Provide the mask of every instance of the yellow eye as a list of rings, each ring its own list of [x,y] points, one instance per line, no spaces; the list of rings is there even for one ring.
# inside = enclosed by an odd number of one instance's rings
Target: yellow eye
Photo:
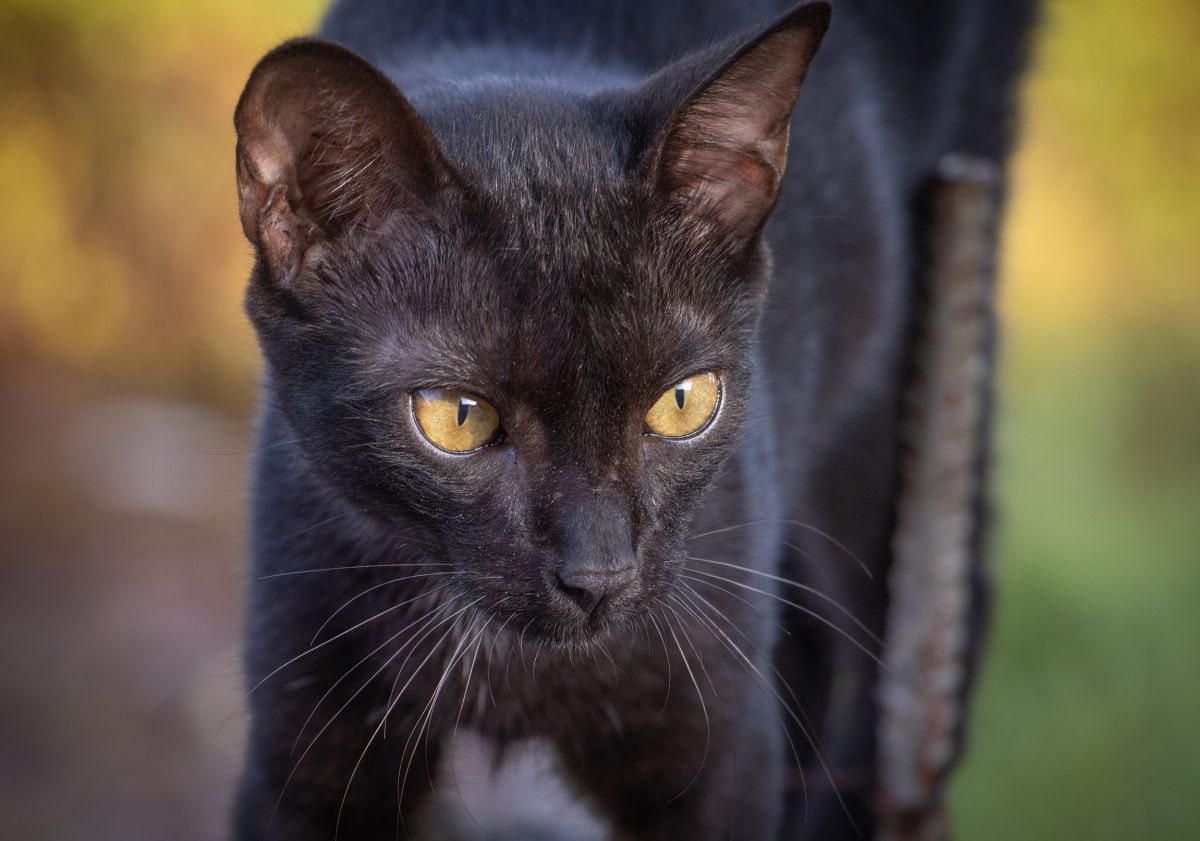
[[[414,416],[418,426],[426,439],[439,448],[454,453],[467,453],[478,449],[492,442],[496,437],[500,426],[498,414],[492,406],[482,399],[466,391],[454,389],[423,389],[414,393],[412,398]]]
[[[654,434],[668,438],[683,438],[698,432],[708,424],[715,415],[720,395],[720,385],[717,375],[711,372],[704,372],[684,379],[666,391],[649,410],[645,418],[647,428]]]

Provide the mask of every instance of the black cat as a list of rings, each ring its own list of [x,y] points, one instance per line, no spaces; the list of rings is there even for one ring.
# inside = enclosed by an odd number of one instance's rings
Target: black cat
[[[709,0],[551,2],[547,0],[343,0],[327,16],[323,40],[294,40],[269,53],[253,72],[236,111],[241,222],[258,255],[246,300],[266,361],[253,516],[254,559],[246,650],[252,724],[234,836],[249,839],[738,839],[871,837],[874,685],[895,474],[898,392],[916,256],[914,201],[938,158],[952,150],[1001,159],[1008,145],[1007,106],[1033,4],[1027,0],[842,1],[828,39],[829,5]]]

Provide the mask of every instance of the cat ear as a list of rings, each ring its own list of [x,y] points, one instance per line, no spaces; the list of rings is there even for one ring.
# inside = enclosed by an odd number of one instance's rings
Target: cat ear
[[[776,200],[786,163],[790,117],[805,75],[830,22],[830,6],[823,1],[801,5],[740,47],[698,86],[668,120],[647,160],[655,190],[683,213],[710,225],[719,236],[746,241],[760,230]]]
[[[337,45],[314,39],[301,39],[281,45],[263,58],[252,72],[236,109],[237,171],[241,222],[246,236],[259,250],[274,278],[286,283],[297,274],[309,249],[352,228],[373,228],[396,213],[427,213],[438,191],[454,177],[426,124],[388,78],[354,53]]]

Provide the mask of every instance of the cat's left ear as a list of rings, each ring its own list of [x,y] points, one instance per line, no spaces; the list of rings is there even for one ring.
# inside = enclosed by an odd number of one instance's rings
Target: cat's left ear
[[[651,180],[652,189],[674,209],[710,228],[718,236],[744,242],[759,233],[776,200],[786,164],[790,118],[800,87],[830,22],[831,10],[826,2],[812,2],[799,6],[725,57],[715,73],[710,71],[667,120],[643,164],[645,177]],[[663,72],[675,84],[680,74],[693,77],[709,58],[704,56]]]

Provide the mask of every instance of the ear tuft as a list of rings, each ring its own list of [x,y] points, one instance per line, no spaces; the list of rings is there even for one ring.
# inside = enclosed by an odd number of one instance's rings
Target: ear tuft
[[[283,282],[296,276],[310,247],[355,228],[376,226],[394,212],[418,213],[428,208],[437,190],[451,179],[451,171],[424,121],[384,75],[350,50],[316,39],[301,39],[284,44],[264,57],[253,71],[236,108],[237,170],[241,222],[247,238],[258,247],[273,275]]]
[[[689,215],[711,225],[719,235],[736,240],[748,240],[759,232],[776,200],[786,164],[789,125],[794,105],[808,68],[830,23],[830,6],[824,2],[811,2],[796,8],[739,49],[687,99],[667,123],[651,160],[656,190]]]

